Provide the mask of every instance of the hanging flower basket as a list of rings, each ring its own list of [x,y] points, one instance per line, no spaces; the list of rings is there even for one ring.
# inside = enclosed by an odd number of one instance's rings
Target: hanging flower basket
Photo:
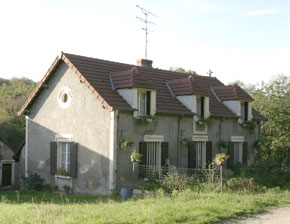
[[[218,153],[215,158],[214,162],[218,165],[222,165],[229,159],[230,155],[226,155],[225,153]]]

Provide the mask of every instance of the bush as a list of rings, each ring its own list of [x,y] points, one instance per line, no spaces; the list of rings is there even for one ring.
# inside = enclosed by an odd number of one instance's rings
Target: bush
[[[24,184],[25,189],[30,190],[34,190],[39,191],[43,190],[44,186],[44,180],[38,173],[34,172],[28,171],[28,176],[22,178],[23,186]]]
[[[157,191],[160,187],[160,183],[156,181],[152,181],[148,180],[150,181],[141,181],[138,185],[139,188],[144,191]]]
[[[191,187],[192,182],[190,178],[184,175],[180,175],[176,172],[172,173],[170,173],[166,175],[163,179],[159,180],[159,182],[161,186],[166,192],[171,193],[175,190],[176,191],[181,191]]]
[[[226,183],[227,188],[234,192],[256,192],[260,191],[264,192],[265,190],[265,188],[257,184],[253,178],[237,177],[239,178],[233,178],[229,179]]]

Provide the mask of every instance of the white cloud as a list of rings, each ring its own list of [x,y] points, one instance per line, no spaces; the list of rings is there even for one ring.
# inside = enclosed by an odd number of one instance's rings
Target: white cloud
[[[248,16],[262,16],[266,15],[275,14],[277,13],[277,10],[271,9],[266,9],[262,10],[259,10],[246,12],[241,15]]]
[[[183,3],[185,6],[190,7],[195,10],[198,11],[217,11],[222,9],[221,7],[215,4],[207,2],[203,0],[204,1],[196,0],[195,1],[189,0],[183,0],[181,1],[179,0],[178,3]]]

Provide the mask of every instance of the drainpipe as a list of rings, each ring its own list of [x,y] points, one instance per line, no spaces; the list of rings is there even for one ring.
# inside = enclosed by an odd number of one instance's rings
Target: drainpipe
[[[181,160],[180,162],[181,154],[180,156],[181,152],[181,119],[183,118],[183,114],[181,114],[180,116],[179,114],[178,121],[178,148],[177,163],[177,167],[180,167],[180,164]]]
[[[225,119],[223,116],[219,123],[219,153],[221,153],[221,148],[220,141],[221,143],[221,138],[222,124]]]
[[[119,154],[120,148],[119,150],[120,140],[120,135],[121,137],[120,132],[121,132],[120,128],[120,125],[119,112],[120,111],[116,110],[117,128],[117,145],[116,150],[117,148],[116,157],[116,172],[115,170],[116,178],[116,193],[119,189],[120,178],[119,171]]]

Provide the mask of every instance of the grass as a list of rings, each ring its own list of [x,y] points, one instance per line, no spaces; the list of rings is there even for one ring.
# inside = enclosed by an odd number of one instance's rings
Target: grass
[[[264,193],[255,194],[219,193],[209,193],[186,191],[178,193],[174,192],[169,196],[161,193],[137,199],[124,200],[116,196],[112,196],[108,197],[104,196],[78,195],[62,195],[45,192],[19,191],[0,191],[0,224],[13,223],[56,223],[60,224],[67,223],[217,223],[223,220],[238,218],[261,212],[269,208],[282,206],[290,203],[290,192],[286,190],[273,189],[275,190],[268,190]]]

